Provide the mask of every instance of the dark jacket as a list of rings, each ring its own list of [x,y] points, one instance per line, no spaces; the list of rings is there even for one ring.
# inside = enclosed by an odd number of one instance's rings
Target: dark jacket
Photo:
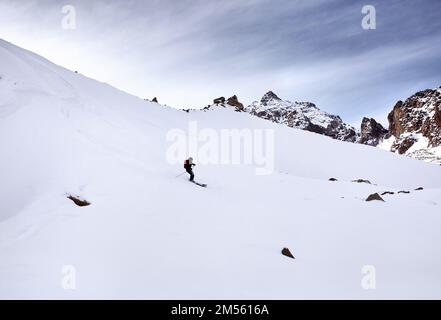
[[[184,166],[184,168],[188,171],[193,169],[191,168],[197,164],[194,164],[191,160],[187,159],[186,161],[185,159]]]

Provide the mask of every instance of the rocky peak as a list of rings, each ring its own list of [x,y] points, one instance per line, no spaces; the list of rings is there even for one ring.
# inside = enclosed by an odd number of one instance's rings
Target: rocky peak
[[[313,103],[307,102],[294,102],[280,99],[274,92],[270,91],[264,95],[260,101],[256,101],[244,109],[252,115],[278,123],[284,124],[290,127],[309,131],[328,136],[335,139],[354,142],[357,140],[357,134],[354,128],[344,123],[339,116],[329,114],[320,110]]]
[[[368,118],[364,117],[361,124],[361,127],[359,143],[373,146],[377,146],[385,137],[388,137],[389,131],[385,128],[373,118]]]
[[[233,96],[227,99],[227,104],[236,108],[236,111],[243,111],[244,109],[244,105],[241,103],[239,101],[236,95]]]
[[[260,103],[263,105],[269,105],[267,104],[271,101],[281,101],[281,100],[274,92],[270,91],[268,91],[261,99]]]
[[[221,97],[217,98],[213,100],[213,104],[225,104],[226,99],[224,98],[226,97]]]
[[[441,86],[440,88],[424,90],[416,93],[404,101],[398,101],[388,115],[389,129],[389,137],[385,137],[384,143],[380,143],[379,147],[394,152],[430,162],[441,163]]]
[[[224,107],[229,106],[234,107],[236,111],[244,111],[244,105],[239,101],[237,96],[235,95],[233,95],[233,96],[227,99],[224,97],[220,97],[213,100],[213,104],[216,105],[220,105]]]
[[[405,133],[420,133],[429,139],[429,143],[432,147],[441,145],[441,88],[436,89],[430,89],[418,92],[409,98],[404,102],[398,101],[388,116],[389,126],[389,130],[396,138]]]
[[[397,102],[388,116],[389,126],[389,130],[395,139],[392,145],[392,151],[397,151],[401,154],[406,153],[415,143],[419,141],[419,145],[431,148],[441,146],[441,88],[431,89],[418,92],[404,101]]]

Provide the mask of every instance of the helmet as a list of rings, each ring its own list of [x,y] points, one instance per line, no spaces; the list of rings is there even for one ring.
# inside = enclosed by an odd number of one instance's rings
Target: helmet
[[[193,161],[193,158],[191,157],[188,158],[189,161]]]

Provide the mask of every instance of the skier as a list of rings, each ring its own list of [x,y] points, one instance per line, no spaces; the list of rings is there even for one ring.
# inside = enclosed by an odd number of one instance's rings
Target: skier
[[[197,165],[193,163],[193,158],[191,157],[186,160],[185,159],[184,165],[184,169],[185,167],[186,172],[190,174],[190,181],[194,182],[194,174],[192,168],[194,166],[196,166]]]

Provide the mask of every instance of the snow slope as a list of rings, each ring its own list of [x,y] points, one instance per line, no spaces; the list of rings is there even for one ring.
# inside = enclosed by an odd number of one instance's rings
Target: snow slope
[[[59,67],[32,53],[0,40],[0,177],[0,298],[284,298],[441,298],[441,167],[366,146],[343,142],[301,130],[296,130],[223,107],[187,113],[144,101],[106,85]],[[175,177],[183,171],[181,164],[171,164],[165,159],[169,146],[166,138],[171,129],[188,129],[189,121],[197,121],[199,128],[224,129],[272,129],[275,135],[274,174],[257,176],[254,165],[221,165],[200,163],[196,168],[197,179],[209,184],[207,189],[188,183],[185,176]],[[376,269],[376,290],[363,290],[361,268],[372,264]],[[387,202],[364,202],[369,193],[385,191],[408,190],[412,193],[383,196]],[[76,289],[63,289],[64,266],[74,266]],[[66,194],[75,194],[91,202],[91,206],[79,208],[66,198]],[[297,259],[288,259],[280,254],[282,247],[289,247]],[[369,179],[373,184],[358,184],[350,181],[357,178]],[[338,182],[327,181],[331,177],[339,178]],[[412,191],[422,185],[424,191]]]

